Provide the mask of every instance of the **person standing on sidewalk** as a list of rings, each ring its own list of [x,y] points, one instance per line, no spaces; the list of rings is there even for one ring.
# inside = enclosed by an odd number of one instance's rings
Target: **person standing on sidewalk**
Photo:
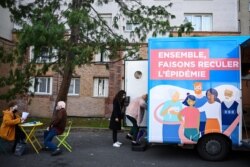
[[[126,116],[132,124],[132,126],[129,133],[126,136],[126,138],[132,140],[132,145],[138,145],[137,141],[137,135],[139,130],[139,126],[138,125],[142,122],[144,114],[144,112],[147,107],[147,94],[145,94],[140,97],[138,97],[131,101],[128,106],[126,110]]]
[[[121,130],[121,120],[123,119],[122,116],[122,110],[124,106],[125,96],[126,98],[126,92],[124,90],[120,90],[116,95],[114,99],[113,100],[113,109],[110,120],[109,127],[112,131],[113,145],[113,147],[120,147],[122,143],[117,140],[117,134],[118,130]]]
[[[61,154],[61,149],[56,146],[52,141],[55,136],[63,133],[65,129],[67,120],[67,116],[66,109],[65,110],[66,105],[64,101],[59,101],[57,104],[55,113],[53,115],[52,120],[47,129],[44,133],[44,143],[45,147],[44,149],[52,151],[52,153],[51,155],[53,156]]]

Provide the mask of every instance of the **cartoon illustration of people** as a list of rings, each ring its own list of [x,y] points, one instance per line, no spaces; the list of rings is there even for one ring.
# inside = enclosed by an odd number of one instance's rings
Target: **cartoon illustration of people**
[[[182,108],[182,104],[180,100],[180,94],[179,92],[175,90],[171,90],[170,93],[171,96],[171,100],[166,101],[163,106],[161,110],[160,109],[160,114],[163,118],[163,132],[162,130],[163,136],[163,142],[180,142],[179,134],[178,134],[180,123],[178,116],[179,112]]]
[[[195,82],[193,86],[194,86],[194,91],[196,98],[195,106],[196,108],[200,108],[202,106],[207,102],[207,98],[206,96],[202,94],[202,82]],[[205,111],[201,111],[200,109],[200,123],[199,130],[202,135],[204,134],[206,121],[206,116]]]
[[[180,111],[178,115],[179,119],[179,120],[183,121],[184,135],[189,140],[197,142],[199,138],[199,134],[200,117],[200,113],[198,109],[194,107],[194,106],[196,102],[196,98],[194,95],[190,95],[188,92],[186,99],[183,102],[183,104],[187,106]],[[184,144],[185,140],[186,139],[181,139]]]
[[[212,132],[221,132],[221,104],[219,99],[218,98],[218,94],[217,90],[211,88],[206,91],[206,96],[208,101],[201,107],[198,109],[201,111],[205,111],[206,116],[207,118],[205,126],[205,134]]]
[[[225,89],[224,93],[225,99],[226,100],[221,103],[222,125],[222,132],[228,136],[230,136],[233,142],[234,141],[237,143],[239,143],[239,123],[240,117],[239,112],[240,114],[239,108],[239,104],[237,101],[233,100],[233,91],[229,89]]]
[[[194,91],[196,98],[195,107],[198,108],[204,105],[207,101],[207,100],[206,96],[202,94],[202,83],[200,82],[195,82],[194,85]]]

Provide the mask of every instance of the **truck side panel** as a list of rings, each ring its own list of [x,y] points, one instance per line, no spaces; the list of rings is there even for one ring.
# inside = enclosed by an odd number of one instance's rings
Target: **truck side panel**
[[[240,37],[186,37],[180,38],[153,38],[149,39],[149,67],[148,90],[149,94],[148,129],[148,138],[149,142],[166,143],[174,143],[193,144],[197,142],[201,136],[210,133],[222,133],[230,138],[234,145],[239,145],[241,138],[241,118],[242,114],[241,89],[240,60],[239,45],[250,37]]]

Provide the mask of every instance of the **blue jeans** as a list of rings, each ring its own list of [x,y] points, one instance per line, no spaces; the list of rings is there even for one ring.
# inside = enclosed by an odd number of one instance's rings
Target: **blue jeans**
[[[57,148],[57,146],[53,143],[52,142],[53,138],[57,135],[57,132],[55,128],[50,129],[49,131],[45,131],[44,134],[44,143],[45,147],[48,147],[51,151],[55,151]]]

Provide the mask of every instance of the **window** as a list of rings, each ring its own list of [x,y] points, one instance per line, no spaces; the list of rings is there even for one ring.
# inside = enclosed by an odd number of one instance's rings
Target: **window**
[[[126,31],[134,31],[137,26],[138,28],[138,24],[134,23],[131,23],[127,21],[126,23],[125,30]]]
[[[30,89],[30,91],[36,93],[34,94],[48,95],[52,94],[52,78],[50,77],[37,77],[31,80],[32,84],[32,85]]]
[[[124,51],[123,52],[122,56],[124,59],[125,60],[138,60],[140,56],[138,51],[130,49],[129,47],[128,50]]]
[[[121,89],[124,90],[125,90],[125,83],[124,78],[122,78],[121,85]]]
[[[79,95],[80,91],[80,78],[72,78],[71,81],[68,93],[68,95]]]
[[[95,54],[95,62],[109,62],[110,61],[109,57],[110,53],[109,50],[104,50],[106,51],[100,51],[99,53]]]
[[[185,20],[187,20],[192,23],[194,30],[195,31],[212,31],[212,14],[185,14]]]
[[[129,31],[134,31],[136,27],[140,26],[139,25],[136,21],[132,21],[130,18],[126,17],[125,20],[125,24],[126,22],[124,29],[126,31],[131,32]]]
[[[112,14],[99,14],[99,15],[106,23],[109,27],[112,27]]]
[[[94,87],[93,96],[96,97],[108,97],[108,88],[109,82],[108,78],[94,78]]]
[[[51,54],[49,53],[49,49],[45,47],[43,48],[42,48],[39,55],[37,56],[36,63],[51,63],[56,61],[57,60],[58,50],[56,49],[52,49]],[[30,60],[33,60],[34,58],[34,47],[32,47],[34,46],[30,47]]]

